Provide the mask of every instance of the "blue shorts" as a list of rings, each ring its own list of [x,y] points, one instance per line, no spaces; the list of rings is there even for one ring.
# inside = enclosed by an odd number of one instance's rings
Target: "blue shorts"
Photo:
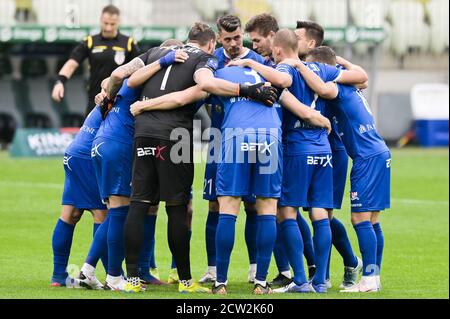
[[[221,161],[217,166],[216,188],[218,196],[237,196],[245,198],[249,196],[268,198],[279,198],[281,194],[282,169],[282,143],[270,135],[245,134],[223,141]]]
[[[351,183],[350,201],[351,199],[351,212],[367,212],[380,211],[390,207],[390,177],[391,155],[389,151],[387,151],[369,158],[361,159],[354,159],[350,177]]]
[[[282,193],[279,206],[286,207],[322,208],[329,209],[333,208],[333,178],[332,153],[326,153],[324,154],[310,154],[291,156],[285,156],[284,160],[283,175]]]
[[[333,151],[332,155],[333,157],[332,161],[333,167],[333,209],[341,209],[344,194],[347,175],[348,167],[348,153],[344,150],[336,150],[338,151]]]
[[[91,159],[82,158],[70,155],[66,153],[63,160],[65,173],[64,189],[62,197],[62,205],[71,205],[78,209],[95,210],[105,210],[106,206],[102,202],[95,176],[93,164]]]
[[[210,201],[217,201],[216,186],[216,182],[217,164],[216,162],[206,163],[205,171],[203,199]],[[246,195],[242,197],[242,201],[250,203],[256,203],[256,197],[253,195]]]
[[[132,144],[127,144],[103,137],[93,139],[92,159],[94,168],[100,193],[102,199],[105,200],[112,195],[130,197],[131,193],[132,155]]]

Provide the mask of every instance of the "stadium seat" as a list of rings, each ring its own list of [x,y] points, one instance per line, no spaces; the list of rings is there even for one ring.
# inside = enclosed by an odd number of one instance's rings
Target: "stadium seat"
[[[15,1],[13,0],[3,0],[1,1],[0,2],[0,25],[3,26],[7,26],[14,25],[15,23],[14,15],[15,11]]]
[[[192,25],[196,21],[200,21],[200,14],[196,11],[193,0],[176,1],[158,0],[153,0],[153,8],[151,18],[153,25],[157,26],[180,27],[184,27]]]
[[[0,143],[8,144],[11,143],[14,136],[14,134],[17,128],[17,124],[14,118],[14,117],[9,114],[0,112]]]
[[[116,0],[112,3],[119,8],[121,12],[121,24],[125,26],[147,26],[153,23],[151,20],[153,8],[153,2],[149,0],[135,0],[131,1],[127,0]]]
[[[263,13],[272,12],[271,6],[268,0],[234,0],[234,9],[236,13],[241,19],[243,26],[255,15]]]
[[[10,59],[5,55],[5,56],[0,54],[0,78],[5,75],[13,73],[12,72],[12,67]]]
[[[33,0],[33,7],[35,11],[37,16],[37,20],[38,24],[45,25],[66,25],[66,22],[69,22],[67,14],[66,9],[70,2],[69,0],[60,0],[56,1],[40,0]]]
[[[449,46],[449,19],[448,15],[449,9],[449,0],[432,0],[428,2],[428,12],[430,19],[430,28],[431,40],[430,47],[432,52],[436,54],[440,54],[446,50]]]
[[[325,28],[341,27],[345,27],[347,24],[347,11],[346,0],[313,0],[312,3],[312,13],[314,20]]]
[[[228,1],[218,0],[194,0],[195,5],[197,9],[201,15],[204,21],[215,22],[218,17],[223,14],[230,11],[230,6]]]
[[[272,0],[272,4],[273,12],[277,19],[280,27],[292,27],[296,25],[296,21],[301,20],[311,20],[311,16],[312,8],[311,2],[307,0]]]
[[[111,2],[107,0],[78,0],[73,8],[75,14],[79,14],[79,21],[80,25],[99,26],[100,18],[102,9]],[[133,6],[136,11],[138,11],[137,9],[140,3],[135,4],[136,0],[128,1],[129,6]]]
[[[384,26],[387,12],[387,4],[386,0],[351,0],[350,3],[351,17],[352,15],[353,23],[357,26],[371,28],[379,28]]]
[[[86,84],[83,77],[79,76],[73,78],[69,81],[66,84],[65,96],[62,102],[58,104],[54,103],[53,107],[60,117],[61,125],[65,127],[79,127],[83,124],[84,118],[84,114],[87,103]],[[52,83],[49,84],[52,86]]]
[[[3,77],[0,81],[0,113],[10,115],[14,120],[17,126],[22,126],[23,122],[22,118],[17,109],[15,99],[13,88],[13,81]]]
[[[425,18],[424,5],[418,1],[406,0],[397,0],[389,3],[389,8],[388,15],[392,24],[391,43],[394,54],[401,56],[405,55],[410,48],[417,48],[422,51],[427,51],[429,47],[430,31],[429,26],[425,24]]]

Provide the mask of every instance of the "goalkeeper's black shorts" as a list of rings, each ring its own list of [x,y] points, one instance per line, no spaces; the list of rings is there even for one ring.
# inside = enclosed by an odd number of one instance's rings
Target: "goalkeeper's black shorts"
[[[133,151],[132,190],[131,200],[149,202],[153,205],[157,205],[160,201],[169,202],[174,202],[182,204],[187,204],[191,198],[191,190],[194,174],[194,166],[191,155],[186,162],[175,163],[179,160],[176,158],[171,159],[171,150],[175,143],[170,141],[149,137],[136,137],[134,140]],[[192,145],[187,146],[192,155]]]

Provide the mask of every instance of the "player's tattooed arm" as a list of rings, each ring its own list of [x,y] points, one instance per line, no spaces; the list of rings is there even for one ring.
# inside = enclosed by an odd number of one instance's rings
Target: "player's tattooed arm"
[[[128,77],[141,68],[145,66],[144,62],[138,57],[132,60],[128,63],[117,68],[112,72],[108,85],[106,92],[109,99],[113,99],[118,92],[121,86],[124,79]]]
[[[243,59],[239,60],[234,60],[229,63],[228,66],[235,66],[248,67],[252,69],[258,73],[262,76],[275,87],[284,88],[289,88],[292,84],[292,78],[287,74],[279,71],[271,67],[262,64],[255,61],[251,59]]]
[[[182,91],[175,92],[164,95],[156,98],[143,101],[138,101],[134,103],[130,106],[130,110],[134,117],[140,114],[145,111],[165,110],[169,110],[181,107],[207,98],[208,94],[200,89],[199,85],[196,85]]]
[[[143,84],[160,70],[171,65],[175,63],[183,63],[190,57],[187,53],[181,50],[171,51],[164,56],[160,59],[139,69],[131,75],[128,81],[128,86],[131,88],[137,88]]]
[[[321,97],[327,99],[333,99],[337,96],[338,92],[336,85],[332,82],[325,83],[316,73],[312,71],[309,67],[299,60],[287,59],[281,62],[284,64],[287,64],[291,66],[296,68],[300,73],[310,88],[315,92]]]
[[[329,134],[331,131],[331,124],[329,120],[317,111],[307,106],[302,103],[291,93],[285,89],[280,98],[281,105],[290,111],[298,117],[306,121],[314,126],[325,128]]]

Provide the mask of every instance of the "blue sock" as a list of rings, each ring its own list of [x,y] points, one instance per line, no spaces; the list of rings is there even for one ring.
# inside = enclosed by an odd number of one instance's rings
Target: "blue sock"
[[[278,222],[277,225],[277,236],[276,241],[273,252],[278,271],[280,273],[284,271],[289,271],[290,269],[289,258],[288,260],[287,252],[284,245],[283,239],[281,235],[281,231],[280,226],[281,226]]]
[[[107,256],[108,252],[107,237],[110,219],[109,212],[104,221],[99,226],[96,231],[87,257],[85,263],[89,264],[95,268],[99,259],[103,256]]]
[[[353,226],[357,234],[359,246],[363,261],[363,276],[376,275],[377,248],[377,238],[373,227],[370,221],[364,221]]]
[[[314,233],[313,239],[314,245],[316,268],[316,272],[313,279],[313,284],[324,284],[326,279],[326,273],[330,251],[331,246],[332,242],[329,218],[324,219],[312,222]]]
[[[315,259],[314,246],[313,242],[310,228],[307,222],[303,217],[300,212],[299,210],[297,213],[297,220],[298,226],[300,230],[304,246],[304,252],[303,252],[307,262],[307,265],[310,266],[315,265]]]
[[[177,268],[175,260],[172,254],[172,258],[171,267],[172,269]],[[192,234],[192,230],[188,230],[189,241],[191,238]]]
[[[206,249],[207,255],[208,266],[216,266],[216,245],[215,243],[216,231],[219,218],[219,213],[210,211],[208,213],[205,230]]]
[[[249,259],[249,264],[255,264],[257,257],[257,229],[258,225],[257,220],[257,214],[255,210],[245,209],[246,213],[245,232],[245,240],[247,248]]]
[[[66,268],[68,263],[72,242],[74,230],[75,226],[67,223],[60,219],[58,219],[53,234],[52,238],[53,260],[54,265],[53,274],[53,279],[58,280],[64,280],[67,276]]]
[[[349,239],[346,230],[344,226],[337,218],[333,217],[330,221],[330,226],[332,234],[332,242],[335,247],[339,253],[343,257],[344,266],[351,267],[357,267],[357,259],[354,253]]]
[[[373,227],[376,235],[377,241],[377,259],[376,263],[378,267],[378,272],[382,271],[381,270],[382,257],[384,246],[384,236],[381,227],[380,223],[375,223],[377,224],[373,224]]]
[[[216,234],[216,256],[217,278],[217,282],[224,283],[227,281],[227,276],[230,259],[231,252],[233,248],[234,244],[235,234],[235,227],[237,216],[221,213],[219,217]]]
[[[139,270],[139,275],[143,277],[146,275],[149,275],[149,271],[151,263],[151,259],[152,255],[154,256],[155,231],[156,215],[146,215],[144,221],[144,240],[138,264]]]
[[[124,246],[124,227],[126,219],[128,212],[129,206],[120,206],[122,207],[113,208],[109,209],[108,215],[110,216],[110,220],[109,224],[107,237],[108,251],[108,274],[112,276],[121,276],[122,263],[124,259],[125,250]]]
[[[267,276],[268,270],[270,264],[271,258],[272,253],[275,245],[277,234],[276,217],[273,215],[258,215],[257,218],[258,225],[257,228],[257,261],[256,280],[265,281]]]
[[[331,259],[332,247],[330,247],[330,251],[329,253],[327,265],[326,276],[326,280],[330,280],[330,263]]]
[[[303,261],[303,242],[297,221],[293,219],[288,219],[283,221],[280,225],[279,230],[281,234],[279,234],[282,239],[289,262],[293,268],[294,276],[294,281],[296,285],[301,285],[307,282]]]
[[[108,266],[108,259],[107,250],[103,253],[105,254],[101,256],[101,260],[104,268],[105,270],[105,272],[107,272]],[[96,232],[100,226],[102,224],[100,223],[94,223],[93,226],[93,237],[94,237]]]

